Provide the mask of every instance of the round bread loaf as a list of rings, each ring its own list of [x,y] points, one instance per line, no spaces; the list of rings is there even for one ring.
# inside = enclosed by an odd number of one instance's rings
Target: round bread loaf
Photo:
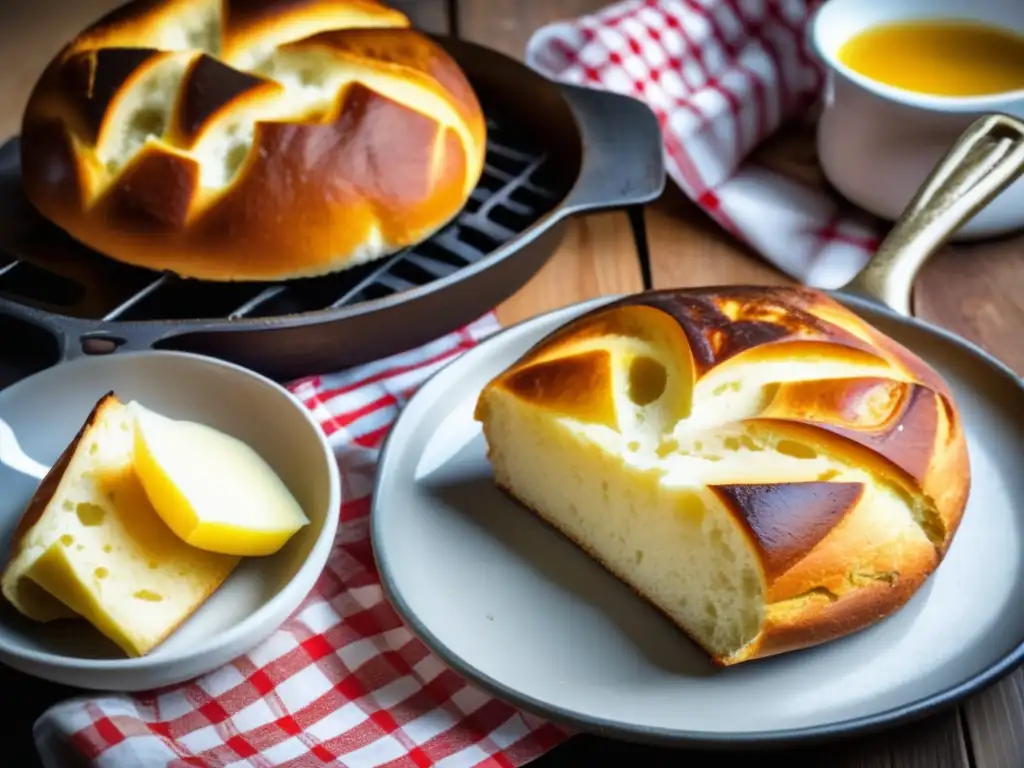
[[[928,364],[822,293],[806,288],[739,287],[651,292],[632,296],[585,314],[540,342],[484,388],[477,404],[497,484],[595,558],[678,625],[723,666],[819,644],[869,626],[903,606],[940,563],[962,518],[970,485],[969,461],[961,418],[948,386]]]
[[[64,48],[42,74],[27,103],[22,129],[21,158],[26,196],[39,211],[78,240],[116,260],[210,281],[269,281],[327,274],[378,258],[428,237],[458,213],[481,176],[487,132],[478,99],[458,65],[432,40],[412,29],[406,16],[371,0],[135,0],[105,16]]]

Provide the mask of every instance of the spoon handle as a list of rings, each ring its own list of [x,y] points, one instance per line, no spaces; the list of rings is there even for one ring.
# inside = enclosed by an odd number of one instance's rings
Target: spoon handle
[[[0,417],[0,464],[37,479],[43,479],[49,471],[48,467],[36,461],[24,453],[11,426]]]

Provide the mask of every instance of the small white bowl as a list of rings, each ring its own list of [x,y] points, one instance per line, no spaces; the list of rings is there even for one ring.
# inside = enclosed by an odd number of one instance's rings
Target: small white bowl
[[[330,554],[339,521],[340,479],[336,461],[323,433],[306,408],[278,384],[238,366],[203,356],[172,352],[139,352],[81,359],[44,370],[0,392],[0,418],[8,422],[26,454],[39,461],[52,464],[73,437],[97,400],[111,389],[125,402],[133,399],[172,417],[200,421],[246,441],[275,469],[298,500],[311,522],[273,556],[244,559],[218,591],[165,642],[143,658],[127,658],[117,647],[84,622],[62,621],[40,624],[29,621],[8,604],[0,605],[0,661],[25,673],[67,685],[102,690],[137,691],[173,684],[208,673],[255,647],[279,627],[310,593]],[[15,525],[39,481],[0,464],[0,548],[5,559]]]
[[[819,162],[828,181],[846,198],[863,209],[889,221],[895,221],[943,155],[972,121],[983,114],[998,112],[1024,119],[1024,90],[980,97],[939,97],[902,90],[874,81],[848,68],[837,57],[840,47],[855,34],[879,24],[905,20],[949,18],[984,22],[1024,34],[1024,3],[1005,0],[842,0],[827,0],[817,13],[811,27],[812,45],[828,71],[824,103],[817,136]],[[1024,179],[1017,180],[958,231],[957,239],[973,239],[1003,234],[1024,227]]]

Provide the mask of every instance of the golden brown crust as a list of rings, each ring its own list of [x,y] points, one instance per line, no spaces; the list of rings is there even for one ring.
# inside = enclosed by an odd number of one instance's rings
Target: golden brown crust
[[[224,4],[222,28],[222,54],[229,63],[242,56],[254,45],[277,45],[309,37],[326,29],[407,28],[410,20],[400,12],[374,0],[242,0],[227,0]]]
[[[280,92],[281,88],[276,83],[229,67],[209,55],[203,54],[195,58],[188,67],[179,88],[169,133],[175,142],[185,146],[191,146],[203,130],[216,120],[219,113],[229,111],[234,103],[254,91]]]
[[[184,227],[188,219],[190,207],[198,186],[200,170],[198,164],[191,159],[170,153],[156,147],[147,147],[139,152],[117,180],[94,206],[94,218],[103,222],[103,227],[112,227],[117,231],[116,238],[120,241],[137,240],[140,248],[144,247],[144,239],[152,235],[162,235],[171,238]],[[146,259],[140,256],[134,259],[142,266],[146,266]]]
[[[861,352],[871,356],[879,354],[875,348],[843,327],[822,319],[814,312],[819,304],[832,301],[822,294],[804,288],[735,286],[721,289],[693,289],[682,291],[657,291],[623,299],[623,305],[638,303],[661,310],[676,321],[686,336],[698,371],[706,373],[745,352],[775,350],[782,344],[804,342],[826,342],[830,347],[850,355]]]
[[[710,486],[725,507],[748,533],[757,550],[767,580],[772,583],[810,553],[859,502],[864,492],[863,484],[856,483],[802,482],[792,483],[730,485]]]
[[[916,499],[919,516],[917,522],[939,552],[945,553],[966,505],[966,490],[970,481],[969,467],[965,445],[956,443],[944,446],[952,455],[936,454],[932,459],[933,465],[947,467],[948,475],[931,469],[928,474],[930,481],[926,486],[919,483],[899,465],[871,447],[860,435],[852,437],[827,428],[821,423],[806,422],[796,419],[758,417],[745,422],[752,429],[790,438],[839,457],[850,465],[863,468],[877,477],[899,489],[910,499]]]
[[[292,52],[326,49],[345,61],[362,63],[413,78],[422,87],[427,88],[450,101],[470,130],[476,141],[484,143],[486,128],[477,97],[472,87],[450,57],[438,46],[421,44],[423,37],[415,31],[389,28],[356,28],[327,31],[281,47],[283,51]]]
[[[786,428],[808,427],[800,434],[847,452],[904,484],[908,491],[922,493],[942,527],[937,543],[943,552],[962,515],[971,478],[961,419],[945,381],[919,357],[883,334],[825,294],[806,287],[760,287],[738,286],[716,289],[684,289],[647,292],[633,295],[586,313],[538,342],[491,385],[503,386],[503,378],[545,360],[569,360],[575,346],[613,335],[654,337],[651,331],[636,331],[637,326],[657,327],[638,308],[655,311],[673,322],[687,351],[681,351],[679,338],[668,344],[669,332],[659,329],[657,343],[666,344],[681,370],[690,373],[691,386],[732,364],[795,360],[834,360],[865,366],[866,376],[851,379],[782,383],[772,401],[758,417],[776,424],[791,422]],[[878,375],[879,367],[889,374],[884,379]],[[859,452],[852,443],[868,450]]]
[[[617,423],[611,383],[613,357],[608,351],[598,349],[555,360],[543,361],[512,373],[503,385],[523,398],[544,404],[556,412],[587,423],[599,423],[614,428]]]
[[[22,135],[22,171],[27,193],[31,195],[30,189],[35,188],[45,196],[41,198],[42,204],[35,203],[36,207],[46,216],[47,210],[72,211],[76,209],[84,195],[87,186],[82,167],[77,164],[75,151],[67,124],[58,118],[39,119],[30,133]]]
[[[722,660],[724,666],[810,647],[841,638],[867,628],[897,612],[918,590],[932,570],[914,570],[892,582],[882,579],[876,581],[866,580],[840,597],[821,589],[808,594],[801,610],[790,613],[770,614],[757,641],[742,655],[736,658]]]
[[[66,100],[64,113],[84,141],[93,143],[98,140],[106,117],[122,89],[130,87],[134,78],[165,57],[160,51],[144,48],[113,48],[77,52],[58,64],[53,76],[55,82],[46,84],[53,92],[52,101]],[[40,94],[36,97],[42,100],[45,96]],[[60,108],[54,103],[54,111]]]
[[[476,416],[487,427],[487,395],[496,389],[562,417],[623,431],[614,417],[580,418],[617,408],[609,388],[613,370],[624,367],[638,341],[674,372],[672,397],[687,405],[682,416],[696,414],[718,391],[753,376],[766,398],[742,401],[755,411],[738,417],[722,410],[722,426],[735,423],[751,436],[801,459],[829,458],[814,482],[731,482],[710,487],[751,543],[765,578],[765,619],[757,640],[734,657],[715,660],[726,665],[817,644],[861,629],[897,611],[940,564],[962,519],[970,487],[970,465],[960,413],[946,381],[924,361],[821,292],[807,287],[738,287],[660,291],[637,294],[584,314],[545,337],[487,385],[478,402]],[[756,379],[759,370],[786,371],[796,364],[807,365],[796,379]],[[860,473],[865,482],[850,482],[841,477],[844,471]],[[658,425],[670,433],[674,422]]]
[[[458,213],[482,172],[487,130],[476,94],[455,61],[429,38],[409,28],[405,15],[370,0],[279,0],[248,3],[213,0],[134,1],[100,20],[63,49],[40,77],[26,108],[22,129],[22,164],[26,195],[37,209],[80,241],[113,258],[140,266],[207,280],[274,280],[325,274],[386,255],[428,237]]]
[[[364,17],[366,23],[376,26],[384,24],[407,25],[409,20],[399,12],[375,0],[348,0],[342,4],[335,0],[232,0],[226,3],[225,28],[229,33],[240,33],[288,23],[301,23],[312,17],[320,17],[334,13],[341,15],[353,14]]]
[[[144,44],[152,44],[158,37],[159,27],[184,14],[192,15],[205,9],[221,5],[221,0],[137,0],[112,9],[86,28],[69,46],[80,48],[97,48],[104,44],[113,48],[131,47],[126,43],[140,39]]]
[[[818,383],[825,397],[835,398],[831,408],[784,385],[761,417],[800,423],[855,443],[889,464],[890,470],[880,470],[904,483],[911,491],[918,490],[929,500],[945,529],[940,542],[944,550],[963,513],[970,473],[962,427],[950,397],[922,384],[858,379]],[[862,461],[874,461],[868,453],[857,452]],[[805,391],[813,389],[813,382],[796,385]],[[889,411],[882,419],[880,409]]]

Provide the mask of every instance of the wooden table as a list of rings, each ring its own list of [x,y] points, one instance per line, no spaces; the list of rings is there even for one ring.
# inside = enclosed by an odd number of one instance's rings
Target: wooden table
[[[791,764],[834,768],[1018,768],[1024,765],[1024,672],[1020,671],[958,707],[919,722],[873,737],[850,740],[825,748],[787,751],[779,756]],[[931,261],[919,279],[915,298],[916,312],[978,343],[1024,374],[1024,346],[1015,337],[1024,326],[1024,249],[988,244],[947,251]],[[636,248],[625,213],[590,215],[574,221],[558,253],[528,285],[498,308],[499,319],[506,324],[597,295],[637,291],[644,287]],[[716,228],[700,211],[672,186],[646,213],[650,252],[650,270],[654,287],[741,283],[785,283],[789,279]],[[0,116],[0,140],[17,132],[22,106],[38,73],[62,42],[120,0],[14,0],[0,5],[0,102],[8,107]],[[530,32],[544,23],[585,13],[603,5],[606,0],[406,0],[397,3],[425,30],[462,36],[520,58]],[[577,737],[533,765],[547,767],[566,765],[665,765],[710,766],[723,757],[645,748],[588,737]],[[41,708],[66,692],[18,677],[25,690],[4,689],[20,706],[21,716],[9,745],[25,756],[8,764],[22,766],[35,764],[27,732]]]

